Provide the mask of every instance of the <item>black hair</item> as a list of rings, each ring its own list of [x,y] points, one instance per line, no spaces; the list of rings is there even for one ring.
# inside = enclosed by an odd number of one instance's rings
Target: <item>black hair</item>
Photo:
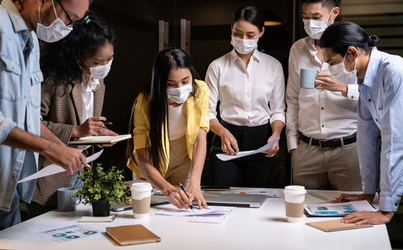
[[[41,60],[41,69],[46,77],[51,77],[55,84],[60,85],[65,85],[66,89],[75,79],[81,79],[83,74],[77,62],[78,59],[81,60],[95,55],[97,49],[109,43],[115,47],[116,43],[116,39],[113,30],[100,20],[92,13],[88,11],[84,17],[74,24],[73,30],[70,33],[66,38],[54,43],[42,43]]]
[[[192,93],[190,94],[194,99],[198,90],[198,86],[195,82],[195,79],[200,79],[189,56],[182,49],[176,48],[169,48],[158,53],[153,66],[151,79],[140,92],[145,96],[150,95],[150,105],[149,110],[150,124],[148,145],[147,146],[150,150],[150,161],[157,170],[161,172],[161,159],[165,159],[165,154],[163,145],[167,143],[165,140],[161,140],[163,135],[169,134],[168,100],[167,89],[167,84],[169,72],[173,69],[177,69],[186,68],[190,70],[193,79],[192,86]],[[129,124],[129,132],[133,135],[134,123],[133,125],[134,115],[134,111],[135,105],[142,105],[141,103],[137,103],[137,98],[133,106]],[[128,159],[132,158],[134,148],[133,139],[128,140],[126,155]]]
[[[341,54],[343,57],[347,52],[348,47],[351,46],[363,49],[367,55],[370,50],[374,47],[378,46],[380,42],[379,36],[373,35],[369,36],[362,27],[354,23],[350,22],[343,21],[339,21],[329,26],[324,32],[320,40],[320,48],[332,48],[333,53]]]
[[[336,7],[340,7],[341,0],[301,0],[302,3],[317,3],[321,2],[323,7],[325,7],[329,9],[329,11]]]
[[[264,26],[265,18],[263,11],[261,11],[258,7],[250,5],[242,5],[234,12],[232,20],[232,26],[236,22],[240,20],[243,20],[248,22],[258,27],[259,31],[261,32]]]

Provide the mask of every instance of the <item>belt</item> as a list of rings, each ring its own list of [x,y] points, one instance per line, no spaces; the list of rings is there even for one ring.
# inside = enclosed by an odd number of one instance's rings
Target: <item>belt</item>
[[[342,144],[340,139],[327,140],[327,141],[312,139],[311,144],[311,145],[318,146],[322,148],[329,148],[340,147]],[[352,134],[352,135],[345,137],[341,138],[343,139],[343,145],[347,145],[356,142],[356,133]],[[303,142],[310,143],[310,138],[300,133],[300,138]]]

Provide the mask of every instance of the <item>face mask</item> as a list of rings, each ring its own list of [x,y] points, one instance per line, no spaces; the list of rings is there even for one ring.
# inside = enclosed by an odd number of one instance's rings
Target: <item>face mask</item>
[[[231,43],[237,52],[244,55],[247,54],[248,54],[257,48],[258,42],[259,39],[242,39],[237,37],[231,36]]]
[[[332,78],[336,81],[343,84],[353,84],[355,83],[357,78],[356,61],[357,59],[355,60],[354,69],[353,71],[349,72],[346,71],[344,62],[347,55],[347,51],[346,54],[342,62],[338,64],[330,66],[329,67],[329,71]]]
[[[328,25],[328,20],[330,17],[333,10],[334,9],[332,9],[327,19],[325,20],[305,19],[303,19],[304,24],[304,28],[306,32],[312,39],[319,40],[326,29]]]
[[[45,42],[49,43],[53,43],[58,41],[64,38],[71,32],[73,28],[71,27],[66,26],[66,25],[57,15],[53,0],[52,0],[52,4],[53,8],[56,18],[51,24],[50,26],[44,26],[41,22],[40,5],[39,8],[39,22],[37,25],[36,33],[38,38]]]
[[[189,95],[192,91],[192,83],[190,83],[178,88],[168,89],[167,88],[167,92],[168,98],[175,102],[175,103],[180,104],[184,103],[187,99]]]
[[[99,79],[104,79],[108,74],[111,68],[111,66],[113,59],[109,61],[106,65],[97,66],[95,67],[91,67],[82,59],[83,62],[88,66],[90,70],[90,74],[89,74],[78,64],[84,73],[92,78]]]

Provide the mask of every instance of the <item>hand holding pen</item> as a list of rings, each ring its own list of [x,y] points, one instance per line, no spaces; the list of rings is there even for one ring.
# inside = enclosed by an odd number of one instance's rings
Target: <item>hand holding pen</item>
[[[182,190],[189,199],[189,196],[188,196],[186,191],[183,185],[182,184],[181,182],[180,185],[180,186]],[[193,210],[193,207],[190,203],[189,207]]]

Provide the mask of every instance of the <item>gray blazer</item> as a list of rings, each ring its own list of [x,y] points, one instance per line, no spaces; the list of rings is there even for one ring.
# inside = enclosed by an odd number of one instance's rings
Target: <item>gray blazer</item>
[[[78,80],[73,81],[68,87],[56,85],[49,76],[41,85],[41,113],[44,123],[63,143],[67,144],[71,139],[72,131],[74,126],[79,126],[82,122],[82,114],[83,107],[81,87],[82,81]],[[32,201],[44,206],[55,208],[57,207],[57,199],[56,192],[58,188],[69,187],[72,178],[64,172],[61,173],[37,179],[35,192]],[[100,79],[100,85],[94,93],[94,116],[100,116],[102,111],[105,91],[105,83]],[[40,154],[38,171],[52,163]]]

